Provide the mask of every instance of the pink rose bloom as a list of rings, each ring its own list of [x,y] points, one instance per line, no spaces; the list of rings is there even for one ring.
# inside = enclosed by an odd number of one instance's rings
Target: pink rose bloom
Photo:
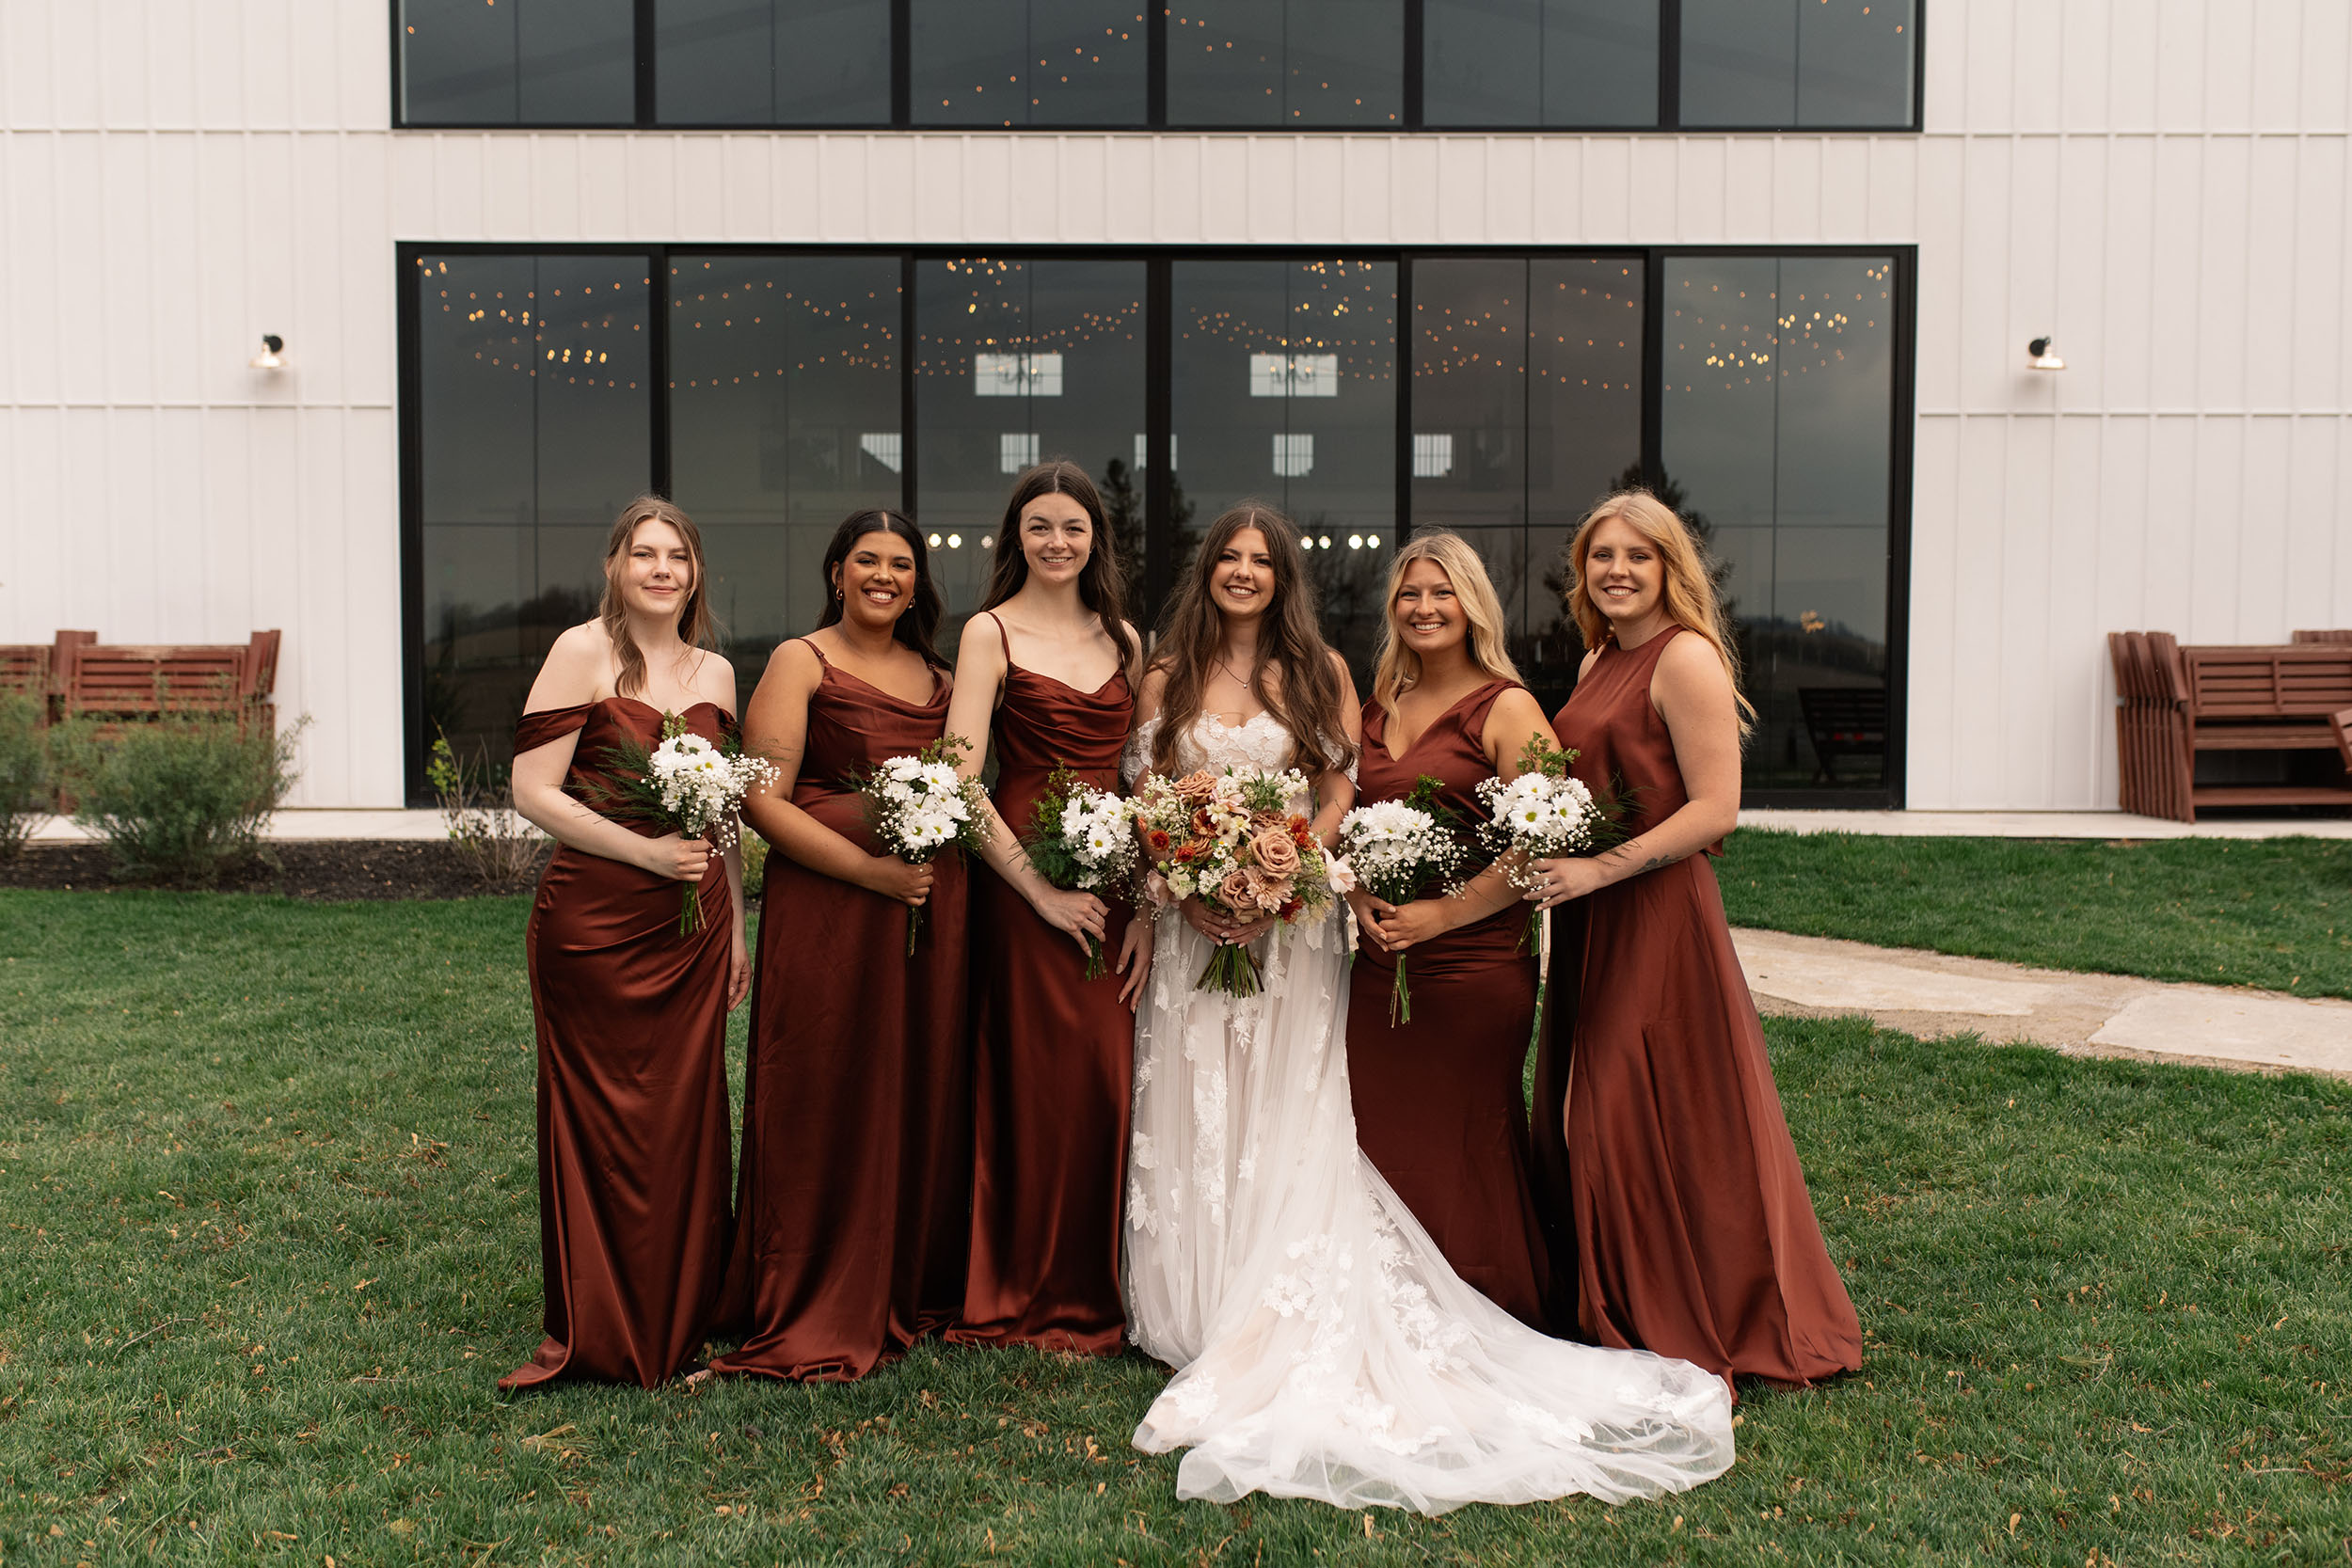
[[[1357,886],[1357,879],[1351,866],[1343,857],[1331,856],[1327,859],[1327,881],[1333,892],[1342,895],[1354,891]]]
[[[1237,869],[1227,874],[1216,890],[1216,897],[1232,911],[1239,912],[1257,907],[1257,890],[1247,870]]]
[[[1279,819],[1275,824],[1262,828],[1249,842],[1249,849],[1255,863],[1269,878],[1287,880],[1297,874],[1301,865],[1301,855],[1285,824]]]
[[[1165,877],[1156,868],[1146,874],[1144,888],[1147,898],[1156,905],[1166,906],[1175,902],[1170,889]]]
[[[1208,801],[1215,793],[1217,776],[1205,770],[1198,770],[1176,782],[1174,787],[1180,800],[1185,803],[1197,807]]]

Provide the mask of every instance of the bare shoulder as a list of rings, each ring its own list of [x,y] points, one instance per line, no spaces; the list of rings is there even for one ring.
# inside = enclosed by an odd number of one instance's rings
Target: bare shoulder
[[[735,712],[739,702],[735,672],[731,661],[716,652],[705,649],[696,662],[694,689],[699,696],[731,714]]]
[[[1119,625],[1119,633],[1123,658],[1131,665],[1141,658],[1143,652],[1143,639],[1133,623],[1122,621]]]
[[[999,612],[985,610],[970,616],[960,633],[956,663],[958,669],[988,669],[1003,662],[1005,656],[1005,640]]]
[[[612,664],[611,641],[601,624],[594,621],[571,626],[556,637],[526,699],[526,710],[534,711],[574,706],[595,701],[607,686]]]
[[[785,689],[813,690],[822,676],[822,663],[806,639],[793,638],[779,643],[770,654],[762,677],[762,687],[773,683]]]
[[[1335,650],[1326,650],[1336,678],[1341,684],[1342,688],[1352,699],[1356,694],[1352,672],[1344,656]]]
[[[1651,679],[1652,701],[1662,710],[1678,704],[1696,709],[1729,708],[1734,701],[1733,684],[1720,654],[1710,641],[1695,633],[1673,637],[1660,656]]]
[[[1498,694],[1489,710],[1486,726],[1489,733],[1512,732],[1524,734],[1537,728],[1548,728],[1549,721],[1537,700],[1524,686],[1514,686]]]
[[[1137,695],[1136,718],[1139,722],[1156,716],[1163,705],[1169,678],[1168,669],[1165,662],[1155,661],[1146,668],[1141,679]]]

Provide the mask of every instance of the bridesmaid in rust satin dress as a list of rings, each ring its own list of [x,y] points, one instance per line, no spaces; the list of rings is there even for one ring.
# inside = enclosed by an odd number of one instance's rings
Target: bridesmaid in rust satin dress
[[[777,648],[747,709],[746,747],[777,762],[781,780],[746,800],[746,814],[771,844],[756,964],[729,1315],[745,1338],[711,1370],[810,1380],[852,1381],[952,1321],[961,1301],[970,1172],[969,1045],[966,1030],[966,869],[953,851],[919,867],[878,850],[849,774],[920,750],[945,731],[952,685],[930,644],[941,609],[919,532],[898,513],[853,514],[837,531],[824,560],[830,600],[818,632]],[[926,911],[914,955],[905,954],[907,923],[914,906]]]
[[[1119,574],[1096,486],[1074,463],[1035,465],[1017,479],[999,531],[985,608],[965,626],[951,729],[993,743],[1000,766],[993,800],[1000,824],[986,852],[994,874],[978,878],[973,895],[975,1143],[973,1231],[962,1310],[951,1340],[1093,1354],[1117,1354],[1125,1331],[1118,1268],[1134,1030],[1130,1001],[1139,991],[1150,951],[1128,951],[1126,911],[1089,893],[1054,889],[1031,867],[1020,847],[1051,773],[1065,766],[1089,785],[1113,790],[1136,704],[1130,674],[1140,642],[1120,614]],[[1105,974],[1086,979],[1089,938],[1103,944]],[[977,744],[964,765],[976,774],[986,757]]]
[[[538,887],[525,939],[539,1053],[537,1114],[546,1338],[531,1360],[500,1381],[510,1390],[566,1376],[659,1385],[698,1354],[718,1301],[728,1255],[730,1152],[724,1052],[726,1014],[747,989],[739,859],[731,848],[721,863],[707,844],[607,818],[588,804],[616,746],[660,744],[665,710],[677,713],[691,731],[715,742],[732,724],[733,675],[725,661],[694,646],[709,630],[700,594],[701,546],[691,522],[665,502],[644,498],[624,512],[608,548],[604,615],[558,638],[516,730],[514,775],[517,807],[561,842]],[[703,923],[694,934],[678,934],[682,883],[701,900]]]
[[[1550,1268],[1532,1185],[1524,1073],[1535,1003],[1534,959],[1522,949],[1529,913],[1517,889],[1491,870],[1472,879],[1462,895],[1431,896],[1392,907],[1360,891],[1353,896],[1363,936],[1350,977],[1346,1044],[1359,1144],[1465,1281],[1533,1328],[1559,1334],[1548,1298]],[[1476,785],[1490,777],[1513,778],[1528,740],[1550,737],[1539,705],[1519,683],[1506,649],[1503,611],[1476,552],[1453,533],[1419,531],[1391,563],[1388,623],[1363,718],[1357,803],[1406,799],[1424,775],[1442,782],[1438,802],[1467,826],[1489,819]],[[1411,1020],[1390,1022],[1397,951],[1407,955]]]
[[[1629,788],[1629,841],[1596,857],[1538,863],[1541,896],[1582,899],[1581,942],[1555,944],[1555,990],[1574,986],[1577,1006],[1560,1009],[1537,1082],[1544,1136],[1554,1141],[1546,1168],[1567,1176],[1543,1197],[1576,1243],[1581,1337],[1687,1359],[1721,1373],[1802,1386],[1861,1365],[1859,1322],[1820,1229],[1774,1084],[1761,1029],[1729,932],[1709,857],[1737,820],[1740,713],[1715,601],[1699,553],[1677,516],[1643,491],[1612,497],[1585,519],[1571,547],[1569,602],[1594,652],[1555,723],[1561,743],[1581,752],[1573,772],[1597,793]],[[1669,611],[1668,578],[1691,614],[1693,626]]]

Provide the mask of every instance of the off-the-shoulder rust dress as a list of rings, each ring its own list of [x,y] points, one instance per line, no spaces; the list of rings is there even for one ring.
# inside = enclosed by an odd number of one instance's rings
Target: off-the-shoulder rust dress
[[[1823,1241],[1773,1081],[1761,1027],[1733,945],[1709,857],[1700,854],[1617,883],[1585,899],[1581,938],[1555,942],[1554,991],[1577,998],[1555,1014],[1535,1085],[1540,1195],[1554,1233],[1573,1233],[1580,1335],[1599,1345],[1647,1349],[1718,1371],[1803,1385],[1861,1365],[1858,1319]],[[1651,675],[1677,626],[1629,651],[1607,644],[1553,721],[1559,742],[1581,752],[1572,769],[1597,795],[1613,787],[1633,791],[1624,826],[1633,834],[1667,818],[1689,800],[1666,726],[1650,700]]]
[[[1016,888],[990,872],[977,872],[972,900],[976,1146],[972,1243],[962,1314],[949,1339],[1097,1354],[1118,1353],[1125,1329],[1118,1275],[1120,1210],[1134,1051],[1134,1018],[1120,997],[1120,977],[1111,969],[1125,932],[1126,910],[1114,897],[1104,941],[1106,974],[1086,980],[1086,956],[1068,935],[1045,924]],[[1067,766],[1089,785],[1112,790],[1136,705],[1123,671],[1089,693],[1009,663],[992,734],[1000,769],[993,800],[1014,834],[1028,832],[1036,801],[1056,768]]]
[[[1521,952],[1529,907],[1514,905],[1411,948],[1406,958],[1413,1010],[1410,1022],[1390,1023],[1394,958],[1368,940],[1360,942],[1351,974],[1347,1023],[1348,1062],[1359,1145],[1428,1231],[1460,1276],[1522,1323],[1555,1333],[1546,1309],[1547,1251],[1532,1187],[1524,1072],[1535,999],[1535,960]],[[1484,750],[1483,730],[1494,704],[1514,683],[1496,680],[1470,693],[1436,720],[1401,757],[1391,757],[1385,739],[1386,713],[1376,702],[1365,704],[1357,800],[1364,804],[1406,798],[1423,774],[1443,781],[1438,801],[1467,825],[1489,819],[1475,786],[1494,774]]]
[[[656,1386],[672,1376],[700,1349],[717,1302],[729,1249],[729,1107],[723,1057],[732,921],[727,880],[714,870],[698,884],[704,923],[695,934],[677,934],[682,883],[612,859],[559,847],[540,882],[526,934],[527,960],[537,1030],[537,1112],[546,1338],[530,1362],[500,1380],[501,1388],[523,1387],[559,1377],[590,1377]],[[524,714],[515,736],[517,754],[579,731],[564,789],[584,801],[587,780],[610,773],[606,752],[628,740],[650,748],[660,743],[662,712],[632,698],[612,697],[580,706]],[[691,732],[716,741],[733,719],[707,702],[682,715]],[[630,823],[648,837],[662,830]]]
[[[755,983],[731,1306],[742,1314],[743,1344],[712,1363],[714,1371],[815,1380],[853,1380],[953,1320],[961,1303],[971,1164],[965,943],[967,871],[958,852],[940,856],[915,953],[905,953],[908,906],[792,863],[779,848],[768,861]],[[941,675],[928,703],[907,703],[827,662],[809,704],[806,742],[792,802],[868,852],[878,851],[850,774],[918,751],[944,733],[950,684]]]

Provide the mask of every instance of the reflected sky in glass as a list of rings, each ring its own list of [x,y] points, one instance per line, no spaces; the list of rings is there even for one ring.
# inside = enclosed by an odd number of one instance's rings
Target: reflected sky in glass
[[[1680,119],[1685,126],[1901,126],[1914,119],[1915,0],[1683,0]]]
[[[414,124],[627,124],[635,115],[633,0],[510,0],[501,8],[474,0],[400,0],[404,119]]]
[[[657,119],[664,124],[888,124],[891,117],[889,7],[871,0],[655,0]]]
[[[1172,126],[1259,125],[1398,127],[1403,123],[1404,0],[1184,0],[1169,7],[1168,22],[1168,114]]]
[[[1658,19],[1656,0],[1426,0],[1423,26],[1423,120],[1430,126],[1641,126],[1657,124]]]
[[[1148,117],[1145,14],[1138,0],[912,0],[911,107],[914,123],[982,126],[1064,125],[1141,126]]]

